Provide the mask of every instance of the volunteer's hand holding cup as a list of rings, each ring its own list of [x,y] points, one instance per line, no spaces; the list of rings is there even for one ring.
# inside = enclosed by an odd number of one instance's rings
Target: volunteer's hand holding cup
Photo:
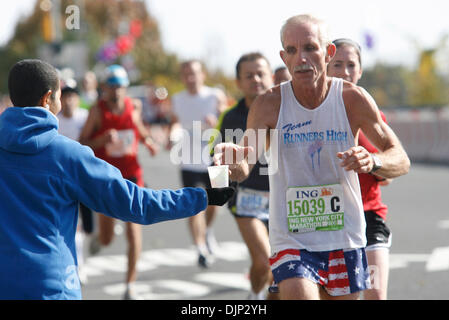
[[[221,143],[214,147],[214,166],[207,167],[212,188],[207,188],[206,190],[208,197],[209,205],[215,205],[222,206],[234,195],[235,189],[229,186],[229,177],[232,173],[231,167],[232,169],[238,162],[242,160],[248,155],[248,151],[253,148],[243,147],[230,143]]]
[[[216,166],[212,166],[208,167],[208,172],[211,185],[212,188],[207,188],[206,191],[208,195],[209,205],[223,205],[234,195],[235,189],[229,186],[229,174],[228,165],[220,165]]]

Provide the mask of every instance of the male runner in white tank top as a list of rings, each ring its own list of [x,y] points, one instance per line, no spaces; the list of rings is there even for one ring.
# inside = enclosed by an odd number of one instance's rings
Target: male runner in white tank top
[[[358,299],[360,291],[369,288],[369,276],[364,248],[366,244],[363,210],[357,173],[373,172],[385,178],[393,178],[407,173],[411,164],[396,135],[382,120],[376,102],[361,88],[348,82],[327,77],[327,65],[335,53],[335,46],[328,40],[324,23],[313,16],[299,15],[288,19],[280,31],[283,48],[280,54],[292,77],[292,81],[274,88],[254,101],[248,117],[247,130],[239,145],[225,143],[215,146],[214,164],[230,164],[231,180],[243,181],[252,169],[255,159],[263,152],[264,144],[271,154],[270,164],[270,243],[273,255],[270,261],[275,282],[279,286],[280,299]],[[377,156],[373,156],[356,143],[360,128],[380,151]],[[262,140],[253,130],[265,130],[270,133]]]
[[[198,60],[189,60],[182,63],[180,67],[181,79],[186,89],[172,96],[172,110],[170,128],[170,136],[175,126],[179,125],[183,128],[182,145],[185,149],[181,153],[187,153],[187,158],[182,154],[181,171],[182,184],[186,187],[196,187],[201,185],[209,187],[210,183],[207,168],[210,164],[210,159],[202,159],[203,151],[208,148],[208,141],[204,141],[195,135],[195,128],[200,128],[200,135],[207,129],[215,127],[217,119],[222,111],[228,106],[224,92],[217,88],[207,87],[204,83],[206,75],[203,69],[202,63]],[[211,265],[217,246],[212,226],[216,216],[217,208],[213,206],[208,206],[203,214],[188,218],[188,224],[194,244],[198,252],[198,265],[203,268],[207,268]]]

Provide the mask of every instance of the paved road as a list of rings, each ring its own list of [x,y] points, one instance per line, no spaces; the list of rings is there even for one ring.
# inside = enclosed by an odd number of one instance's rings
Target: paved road
[[[384,199],[390,210],[388,223],[393,232],[393,245],[391,251],[391,264],[389,294],[389,299],[449,299],[449,218],[447,204],[449,185],[449,167],[413,164],[410,174],[394,181],[392,185],[383,189]],[[145,299],[174,300],[192,299],[197,300],[228,300],[245,299],[249,285],[247,274],[249,263],[247,250],[237,229],[235,222],[225,208],[221,208],[215,226],[215,231],[221,250],[214,265],[206,271],[199,269],[196,264],[196,255],[193,249],[185,220],[166,222],[151,226],[144,227],[143,253],[138,267],[140,271],[137,284],[138,291]],[[85,269],[88,275],[88,282],[83,288],[83,298],[87,300],[97,299],[108,300],[121,299],[126,268],[126,244],[122,224],[118,223],[118,234],[112,245],[104,249],[96,256],[88,258]],[[171,165],[168,152],[164,152],[151,159],[145,149],[140,151],[141,161],[145,171],[145,181],[151,188],[180,188],[180,180],[177,168]]]
[[[389,206],[389,224],[393,233],[393,243],[391,251],[391,267],[389,293],[389,299],[449,299],[449,243],[449,209],[448,205],[449,177],[449,166],[433,166],[413,163],[409,174],[396,180],[392,185],[384,189],[384,200]]]

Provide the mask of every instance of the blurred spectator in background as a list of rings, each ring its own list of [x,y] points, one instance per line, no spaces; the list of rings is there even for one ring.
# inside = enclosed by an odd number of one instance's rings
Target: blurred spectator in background
[[[57,69],[58,74],[60,79],[60,88],[69,87],[73,88],[77,86],[77,82],[75,79],[75,73],[73,69],[66,67],[61,69]]]
[[[75,87],[65,86],[61,91],[61,111],[57,116],[59,120],[59,126],[58,130],[60,134],[72,139],[78,141],[80,134],[88,115],[88,111],[84,109],[80,108],[80,98],[78,89]],[[78,259],[79,277],[82,284],[87,283],[87,276],[83,271],[84,258],[83,251],[83,246],[85,234],[91,234],[93,230],[94,224],[93,214],[91,210],[80,202],[80,208],[81,228],[78,224],[75,240],[77,255]]]
[[[168,90],[164,87],[157,87],[148,83],[146,93],[147,95],[143,105],[142,116],[143,120],[145,124],[170,124],[170,106],[168,100]]]
[[[61,101],[62,107],[61,111],[57,116],[59,120],[60,125],[59,130],[60,133],[72,139],[77,141],[88,115],[88,111],[84,109],[80,108],[80,98],[78,89],[75,86],[74,88],[67,86],[61,89]]]
[[[86,72],[82,81],[81,102],[81,107],[85,109],[90,109],[91,106],[95,103],[98,98],[99,94],[98,93],[98,85],[97,78],[94,72],[93,71],[90,71]]]
[[[277,68],[276,67],[274,74],[274,84],[277,85],[281,84],[282,82],[289,81],[291,80],[291,76],[288,70],[285,66],[281,66]]]
[[[149,82],[146,87],[146,96],[143,100],[142,109],[142,119],[145,125],[151,132],[152,138],[161,145],[167,145],[169,137],[170,123],[170,112],[171,108],[168,96],[168,90],[164,87],[157,87]]]

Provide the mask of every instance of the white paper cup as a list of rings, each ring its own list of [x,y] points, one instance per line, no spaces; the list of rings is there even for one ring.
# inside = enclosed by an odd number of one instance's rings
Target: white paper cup
[[[218,166],[212,166],[208,167],[208,172],[212,188],[219,188],[228,187],[229,185],[229,171],[228,165],[222,165]]]

